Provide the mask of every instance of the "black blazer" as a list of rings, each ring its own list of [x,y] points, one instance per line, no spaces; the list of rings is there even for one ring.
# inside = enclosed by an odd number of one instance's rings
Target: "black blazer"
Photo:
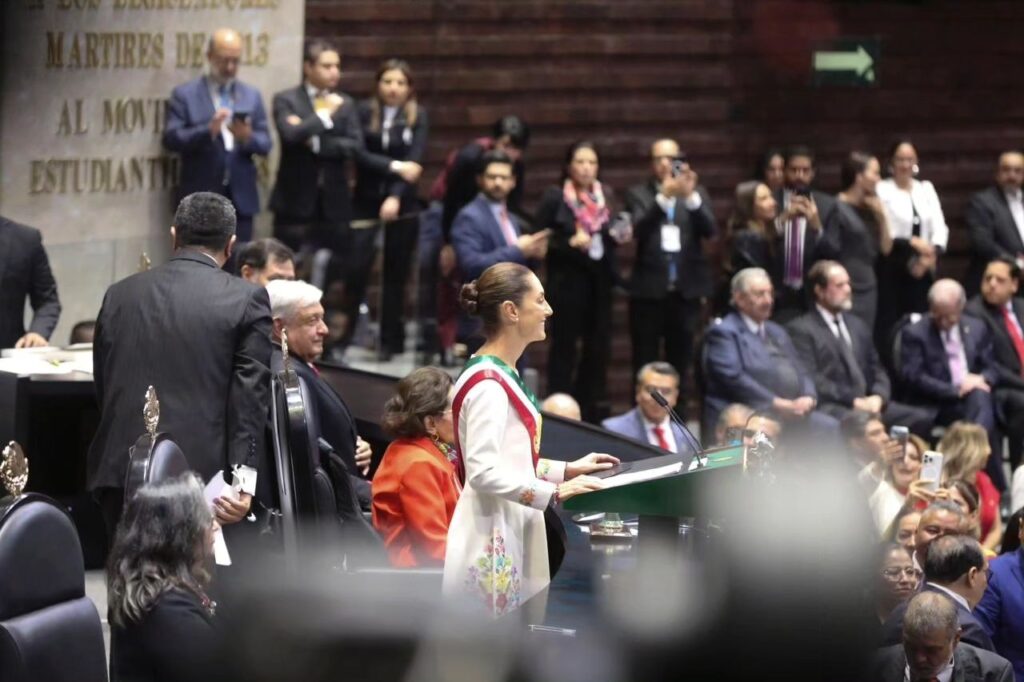
[[[315,401],[312,410],[307,414],[307,418],[312,418],[315,431],[332,446],[335,451],[343,460],[361,503],[371,499],[370,484],[361,474],[356,466],[355,459],[357,432],[355,419],[343,399],[328,383],[318,376],[308,364],[292,355],[291,366],[299,377],[305,381]]]
[[[39,230],[16,223],[0,216],[0,348],[11,348],[26,332],[24,325],[24,308],[27,295],[34,313],[32,322],[28,330],[49,339],[58,321],[61,310],[56,283],[52,274]]]
[[[613,207],[611,203],[613,194],[609,187],[602,185],[610,215],[609,221],[595,238],[601,239],[604,247],[604,255],[601,261],[595,262],[585,253],[569,245],[570,239],[574,236],[576,222],[574,213],[564,199],[562,186],[550,186],[542,196],[535,214],[535,225],[538,230],[550,228],[552,232],[548,242],[547,260],[549,277],[553,269],[560,271],[568,270],[572,272],[597,267],[607,269],[610,277],[614,271],[614,255],[616,243],[607,230],[614,219]]]
[[[972,299],[965,308],[967,313],[985,322],[993,342],[993,357],[995,370],[998,375],[998,386],[1007,387],[1024,390],[1024,380],[1021,373],[1021,362],[1005,324],[1001,311],[988,305],[980,295]],[[1011,303],[1018,321],[1024,326],[1024,300],[1014,297]]]
[[[960,399],[957,387],[953,386],[944,344],[937,327],[928,316],[904,328],[900,337],[901,378],[917,399],[927,402],[955,402]],[[968,315],[961,315],[960,333],[969,372],[983,375],[991,387],[998,384],[998,375],[992,358],[992,340],[985,323]]]
[[[111,644],[110,666],[111,682],[192,682],[205,679],[215,679],[209,666],[216,663],[218,640],[212,617],[194,594],[174,587],[159,597],[152,607],[139,622],[130,623],[123,627],[112,624],[110,628]]]
[[[954,665],[951,682],[1014,682],[1014,671],[1008,660],[994,653],[961,642],[954,650]],[[868,669],[862,679],[866,682],[904,682],[907,662],[902,643],[880,649],[874,655]]]
[[[667,216],[656,201],[657,187],[656,181],[652,180],[628,190],[626,197],[626,209],[632,216],[636,246],[636,258],[630,282],[631,297],[646,299],[663,299],[667,294],[669,257],[661,249],[661,226],[667,222]],[[682,247],[680,252],[674,255],[678,275],[677,290],[684,299],[696,299],[712,296],[713,284],[709,265],[703,251],[703,241],[716,236],[716,225],[709,196],[703,187],[697,187],[702,201],[700,209],[688,211],[682,199],[677,199],[674,221],[680,227]]]
[[[960,603],[956,601],[958,623],[961,629],[961,641],[972,646],[994,652],[995,647],[991,639],[971,611]],[[908,606],[909,600],[898,605],[893,611],[882,627],[879,646],[888,646],[902,643],[903,620]],[[934,592],[950,597],[940,590],[930,585],[926,584],[922,587],[921,592]]]
[[[806,370],[812,377],[817,390],[820,408],[827,411],[830,404],[844,408],[843,412],[852,407],[854,399],[865,396],[854,394],[852,380],[842,356],[841,343],[846,343],[837,337],[815,307],[789,323],[787,327],[800,360]],[[891,385],[872,340],[872,334],[863,321],[851,314],[844,314],[843,318],[851,339],[853,354],[864,377],[867,395],[879,395],[887,403],[891,393]]]
[[[974,194],[969,201],[965,214],[970,242],[972,259],[969,277],[965,285],[967,291],[977,291],[987,263],[997,256],[1005,256],[1013,258],[1024,251],[1024,245],[1001,187],[994,186]]]
[[[409,126],[403,109],[399,110],[394,119],[390,133],[387,148],[383,147],[383,139],[380,131],[375,132],[370,129],[372,114],[372,100],[365,100],[359,104],[358,112],[365,147],[356,152],[356,182],[354,192],[354,202],[360,215],[376,216],[383,201],[390,196],[401,198],[403,212],[412,210],[416,197],[416,185],[407,183],[399,176],[390,172],[389,165],[394,160],[421,162],[426,148],[428,128],[427,110],[419,106],[414,126]]]
[[[364,145],[356,102],[351,96],[340,93],[344,101],[332,117],[333,127],[327,130],[323,122],[315,112],[304,83],[297,87],[275,94],[272,107],[275,123],[281,142],[281,154],[277,177],[269,205],[277,220],[310,221],[316,216],[321,187],[323,188],[322,202],[324,217],[332,221],[348,222],[351,217],[351,200],[348,183],[346,162],[357,157]],[[314,136],[319,136],[319,153],[314,153],[308,142]],[[293,115],[302,120],[298,125],[290,125],[286,120]]]
[[[849,274],[853,296],[853,312],[870,327],[874,327],[877,308],[878,286],[876,272],[880,251],[879,238],[858,209],[842,201],[836,200],[835,218],[823,238],[819,251],[825,257],[834,258],[843,265]]]
[[[87,455],[88,487],[123,487],[130,447],[145,430],[142,411],[147,387],[153,385],[160,401],[160,430],[170,434],[184,452],[190,466],[207,482],[214,473],[233,463],[258,467],[259,451],[263,448],[269,404],[271,314],[266,290],[222,271],[210,256],[188,249],[178,251],[166,264],[117,282],[106,291],[97,322],[94,346],[94,381],[101,412],[99,425]]]

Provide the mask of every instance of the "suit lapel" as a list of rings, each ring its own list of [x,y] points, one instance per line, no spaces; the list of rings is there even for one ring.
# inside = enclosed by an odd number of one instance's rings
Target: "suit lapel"
[[[507,241],[503,230],[492,210],[489,201],[481,195],[478,199],[480,208],[486,215],[487,223],[491,226],[492,234],[496,239],[496,243],[502,246],[507,245]],[[513,221],[513,229],[515,229],[515,225]],[[512,221],[510,215],[510,222]]]
[[[198,87],[197,100],[201,105],[204,110],[202,114],[206,117],[202,120],[208,120],[213,118],[216,110],[216,104],[213,100],[209,82],[205,76],[198,79]]]
[[[304,119],[315,113],[313,104],[306,89],[305,82],[297,88],[295,96],[296,108],[299,112],[300,117]]]
[[[12,231],[9,225],[9,221],[4,218],[0,218],[0,254],[11,254],[11,235]],[[2,282],[6,267],[10,258],[0,258],[0,282]],[[24,298],[21,303],[24,304]]]

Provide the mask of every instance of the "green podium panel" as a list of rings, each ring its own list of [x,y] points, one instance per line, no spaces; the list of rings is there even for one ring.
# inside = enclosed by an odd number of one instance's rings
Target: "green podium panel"
[[[742,445],[704,451],[702,458],[706,457],[706,463],[704,467],[687,471],[682,471],[653,479],[640,481],[574,496],[563,503],[565,509],[571,511],[627,513],[645,516],[678,517],[697,516],[699,500],[703,495],[712,494],[721,483],[735,480],[742,470],[743,454]]]

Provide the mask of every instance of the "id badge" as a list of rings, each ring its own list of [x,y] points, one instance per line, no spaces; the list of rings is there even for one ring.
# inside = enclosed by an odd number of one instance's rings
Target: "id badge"
[[[681,250],[681,232],[679,226],[674,224],[663,224],[661,227],[661,241],[662,251],[666,253],[679,253]]]

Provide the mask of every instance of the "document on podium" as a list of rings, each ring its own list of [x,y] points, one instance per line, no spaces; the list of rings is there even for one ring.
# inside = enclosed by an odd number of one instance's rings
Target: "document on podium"
[[[682,461],[667,465],[644,470],[625,473],[603,479],[604,488],[611,488],[660,478],[678,473],[682,471]]]

